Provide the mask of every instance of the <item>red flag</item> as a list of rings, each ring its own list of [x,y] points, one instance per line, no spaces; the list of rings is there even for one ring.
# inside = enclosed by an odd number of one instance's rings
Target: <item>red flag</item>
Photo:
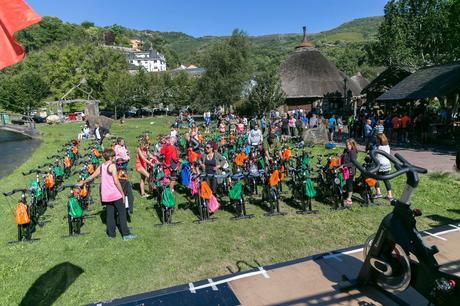
[[[22,0],[0,0],[0,70],[6,67],[21,61],[25,54],[24,50],[14,38],[14,33],[41,21],[41,18]]]

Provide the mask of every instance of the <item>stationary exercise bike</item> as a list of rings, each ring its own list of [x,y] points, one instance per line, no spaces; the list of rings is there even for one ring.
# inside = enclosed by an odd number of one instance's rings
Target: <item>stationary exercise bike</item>
[[[435,246],[430,247],[425,244],[416,228],[416,217],[421,215],[421,211],[417,209],[411,210],[410,205],[411,197],[419,182],[419,173],[427,173],[426,169],[414,166],[397,153],[394,157],[380,150],[374,150],[369,153],[375,165],[365,170],[357,160],[352,161],[355,165],[365,176],[380,180],[389,180],[406,173],[406,185],[400,200],[394,200],[390,203],[394,206],[394,210],[383,219],[375,236],[371,236],[366,242],[364,248],[365,261],[356,280],[350,281],[344,277],[349,289],[371,284],[382,290],[387,296],[400,305],[410,305],[393,294],[402,292],[411,286],[428,300],[429,304],[440,305],[459,305],[460,299],[460,277],[440,271],[439,265],[434,256],[440,250]],[[380,165],[376,157],[378,153],[388,158],[395,166],[396,172],[386,175],[376,175]]]

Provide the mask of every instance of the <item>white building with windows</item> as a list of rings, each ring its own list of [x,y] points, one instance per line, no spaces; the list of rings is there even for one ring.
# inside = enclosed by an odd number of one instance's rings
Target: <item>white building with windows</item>
[[[138,67],[143,67],[149,72],[153,72],[166,71],[166,61],[164,55],[152,48],[150,50],[145,52],[128,52],[128,61],[131,67],[137,66]]]

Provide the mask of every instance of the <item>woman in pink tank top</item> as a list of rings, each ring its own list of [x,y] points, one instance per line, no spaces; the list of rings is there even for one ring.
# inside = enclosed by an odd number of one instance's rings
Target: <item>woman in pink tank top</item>
[[[92,175],[85,180],[81,181],[79,185],[83,185],[91,181],[95,178],[99,176],[101,177],[100,182],[100,196],[102,204],[106,206],[106,218],[107,234],[110,238],[114,238],[116,235],[116,215],[118,214],[120,222],[120,229],[124,240],[129,240],[136,237],[130,234],[127,223],[126,209],[124,203],[125,197],[124,192],[118,178],[116,168],[114,162],[115,152],[111,149],[103,151],[103,155],[105,162],[98,167]]]

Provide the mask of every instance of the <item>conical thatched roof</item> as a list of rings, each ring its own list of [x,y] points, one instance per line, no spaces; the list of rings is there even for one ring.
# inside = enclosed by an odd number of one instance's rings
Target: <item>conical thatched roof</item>
[[[306,38],[305,29],[304,30],[304,39],[301,45],[297,47],[294,53],[282,64],[280,72],[282,87],[288,99],[291,98],[321,98],[325,96],[337,94],[344,95],[345,84],[344,79],[347,79],[346,85],[347,89],[352,91],[353,96],[359,95],[361,90],[353,81],[337,69],[335,65],[330,62],[315,48],[311,46]]]
[[[351,80],[359,87],[360,91],[361,93],[363,89],[368,86],[370,82],[365,78],[364,78],[360,72],[357,73],[357,74],[351,77]]]

